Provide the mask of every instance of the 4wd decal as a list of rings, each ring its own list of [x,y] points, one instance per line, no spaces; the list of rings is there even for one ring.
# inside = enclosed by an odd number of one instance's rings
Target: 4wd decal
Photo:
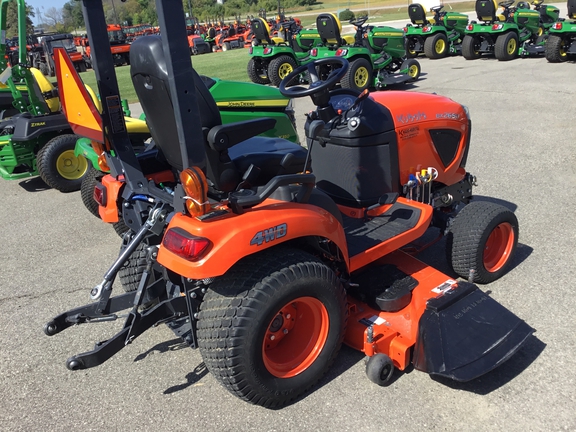
[[[397,117],[397,121],[404,124],[422,120],[426,120],[427,118],[426,114],[421,112],[418,112],[414,114],[410,114],[400,115]]]
[[[286,236],[287,232],[287,225],[288,224],[284,223],[277,226],[257,232],[251,240],[249,245],[255,245],[260,246],[265,242],[267,243]]]

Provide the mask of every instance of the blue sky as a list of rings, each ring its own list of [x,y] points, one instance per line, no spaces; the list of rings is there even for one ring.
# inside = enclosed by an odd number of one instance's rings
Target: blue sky
[[[36,11],[36,8],[39,8],[41,12],[45,11],[52,7],[59,9],[61,9],[66,2],[67,4],[67,0],[26,0],[26,3],[30,6]],[[34,17],[33,20],[34,24],[38,23],[38,17]]]

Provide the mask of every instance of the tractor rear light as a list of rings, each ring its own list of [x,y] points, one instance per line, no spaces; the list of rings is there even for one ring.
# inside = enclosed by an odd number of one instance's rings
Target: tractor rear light
[[[194,236],[181,228],[171,228],[166,233],[163,240],[163,246],[171,252],[189,261],[198,261],[207,251],[212,243],[209,239]]]
[[[204,215],[209,210],[210,206],[207,196],[208,187],[206,178],[203,172],[197,167],[191,167],[184,170],[180,175],[180,180],[185,193],[186,193],[186,207],[190,215],[194,217]]]
[[[501,30],[503,27],[503,25],[501,24],[495,24],[492,26],[492,30]]]
[[[264,55],[270,54],[272,52],[272,48],[268,47],[264,49],[263,52]]]
[[[337,56],[346,56],[348,52],[348,50],[346,49],[344,49],[338,48],[335,54]]]
[[[409,28],[405,27],[403,29],[404,33],[407,33],[408,29]]]
[[[253,53],[253,48],[251,45],[249,49],[249,54],[252,55]]]
[[[552,28],[555,30],[561,30],[562,28],[562,22],[557,22],[553,24]]]
[[[107,199],[106,188],[103,184],[99,184],[95,186],[93,193],[93,199],[97,202],[99,206],[101,206],[105,207],[107,203]]]
[[[313,48],[310,52],[310,53],[312,57],[316,57],[318,53],[318,49],[317,48]]]
[[[466,29],[469,31],[472,31],[474,29],[474,25],[470,24],[469,24]]]
[[[429,32],[433,29],[432,28],[431,26],[424,26],[422,30],[424,33]]]

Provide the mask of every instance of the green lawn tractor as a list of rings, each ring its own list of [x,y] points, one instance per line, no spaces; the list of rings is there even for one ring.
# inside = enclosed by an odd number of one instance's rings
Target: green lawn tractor
[[[450,54],[460,54],[462,41],[469,20],[466,14],[442,11],[443,5],[433,7],[429,9],[434,15],[433,19],[429,21],[426,16],[426,12],[421,4],[415,3],[408,6],[408,12],[411,23],[404,28],[406,44],[406,55],[410,58],[416,57],[419,53],[424,53],[426,57],[433,59],[443,58]]]
[[[544,47],[547,30],[558,15],[558,9],[552,6],[541,7],[541,2],[534,3],[538,10],[531,10],[529,4],[520,1],[514,8],[512,0],[507,0],[497,5],[495,0],[476,0],[476,9],[478,18],[482,23],[471,22],[467,27],[465,36],[462,43],[462,54],[468,60],[478,59],[484,53],[493,53],[498,60],[503,61],[512,60],[520,54],[524,56],[544,54]],[[497,14],[498,5],[503,8],[503,14]]]
[[[254,35],[253,45],[249,50],[250,59],[247,68],[248,75],[253,83],[262,84],[271,83],[278,87],[283,78],[292,72],[297,66],[305,64],[310,61],[309,49],[320,42],[319,36],[316,30],[297,30],[294,21],[287,21],[282,23],[284,37],[271,37],[269,25],[265,19],[258,17],[251,21],[251,28]]]
[[[317,18],[317,29],[322,41],[322,46],[311,49],[310,56],[312,60],[335,56],[344,58],[349,61],[350,66],[340,83],[342,88],[348,88],[359,91],[369,88],[381,89],[389,85],[399,84],[416,81],[420,75],[421,67],[416,59],[406,59],[405,43],[402,30],[384,26],[364,26],[368,17],[364,17],[350,21],[356,28],[355,36],[341,37],[342,26],[338,18],[334,14],[322,13]],[[326,77],[326,73],[320,71],[321,77]]]
[[[572,21],[567,21],[563,19],[559,20],[552,25],[549,32],[549,36],[546,42],[545,51],[546,59],[550,62],[555,63],[567,61],[570,56],[576,56],[576,0],[568,0],[567,3],[568,16]]]

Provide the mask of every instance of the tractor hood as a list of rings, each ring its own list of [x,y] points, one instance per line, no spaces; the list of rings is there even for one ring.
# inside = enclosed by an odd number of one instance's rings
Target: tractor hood
[[[289,104],[289,99],[281,95],[278,89],[257,84],[252,83],[229,81],[223,81],[217,78],[212,78],[202,77],[203,81],[209,89],[217,104],[220,109],[225,108],[247,109],[260,108],[284,108]]]

